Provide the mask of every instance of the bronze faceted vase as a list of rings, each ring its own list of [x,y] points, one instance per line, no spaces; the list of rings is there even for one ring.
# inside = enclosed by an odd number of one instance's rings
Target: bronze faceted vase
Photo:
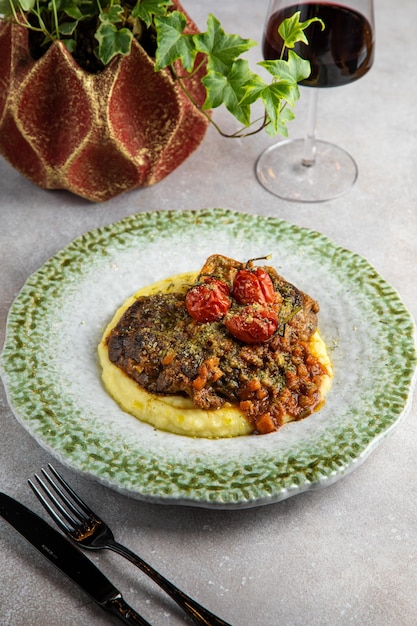
[[[105,201],[123,192],[157,183],[182,163],[203,140],[209,121],[190,101],[168,70],[154,72],[154,61],[134,39],[129,56],[116,56],[103,71],[94,74],[86,71],[77,64],[62,42],[55,41],[41,58],[34,60],[30,53],[28,31],[24,26],[0,21],[0,152],[11,165],[36,184],[45,189],[65,189],[94,202]],[[202,104],[205,98],[205,91],[200,81],[204,74],[202,70],[187,81],[187,89],[197,103]],[[198,32],[197,28],[187,15],[187,32]],[[175,6],[184,12],[176,1]]]

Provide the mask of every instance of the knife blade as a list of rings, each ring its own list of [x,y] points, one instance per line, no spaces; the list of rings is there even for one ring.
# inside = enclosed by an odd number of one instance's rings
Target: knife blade
[[[0,515],[42,554],[87,593],[99,606],[113,614],[127,624],[143,626],[151,626],[148,622],[137,613],[127,604],[118,590],[90,560],[62,535],[36,514],[16,500],[4,493],[0,492]]]

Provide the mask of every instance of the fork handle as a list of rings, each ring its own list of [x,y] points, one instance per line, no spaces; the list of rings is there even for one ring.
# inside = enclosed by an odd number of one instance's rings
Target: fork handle
[[[128,605],[122,596],[119,594],[107,601],[103,606],[103,608],[115,615],[124,623],[133,626],[151,626],[149,622],[142,617]]]
[[[206,609],[179,589],[173,584],[142,559],[127,548],[115,541],[109,541],[106,545],[108,548],[126,558],[146,574],[170,596],[192,619],[194,623],[200,626],[232,626]]]

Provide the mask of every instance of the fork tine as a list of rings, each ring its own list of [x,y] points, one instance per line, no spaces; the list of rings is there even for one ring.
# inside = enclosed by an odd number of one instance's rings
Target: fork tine
[[[43,467],[41,470],[44,480],[37,474],[34,475],[40,489],[36,487],[33,481],[29,481],[30,486],[42,504],[62,529],[67,532],[72,532],[82,523],[86,521],[86,513],[78,508],[74,502],[69,498],[63,489],[65,489],[78,502],[82,502],[53,467],[52,465],[48,464],[49,469],[53,472],[60,484],[56,484]]]
[[[35,475],[38,481],[55,505],[66,518],[70,522],[74,525],[76,525],[86,519],[82,511],[81,512],[62,490],[60,486],[56,484],[43,468],[41,468],[41,472],[54,491],[55,494],[59,496],[61,502],[59,501],[44,482],[40,481],[39,477]],[[71,517],[70,513],[73,513],[75,517]]]
[[[28,482],[33,491],[35,495],[46,510],[54,520],[61,529],[65,532],[71,532],[71,529],[68,525],[57,513],[47,500],[42,493],[34,483],[29,478]],[[36,474],[35,476],[39,481],[39,478]],[[43,485],[41,481],[42,487]]]
[[[96,514],[92,510],[78,495],[55,468],[48,462],[48,467],[68,494],[70,495],[80,508],[87,516],[91,517],[96,518]],[[51,483],[51,480],[47,474],[45,473],[49,480]],[[68,500],[66,499],[67,503],[70,505]]]

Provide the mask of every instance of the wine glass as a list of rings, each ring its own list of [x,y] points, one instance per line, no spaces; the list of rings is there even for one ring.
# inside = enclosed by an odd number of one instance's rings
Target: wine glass
[[[358,173],[357,165],[351,156],[335,144],[315,139],[318,89],[346,85],[362,77],[372,67],[374,52],[374,21],[373,0],[339,0],[335,3],[329,2],[295,2],[291,0],[270,0],[263,38],[263,56],[267,60],[280,58],[283,42],[277,30],[283,20],[300,11],[300,22],[315,17],[322,19],[325,25],[324,31],[319,21],[313,23],[305,30],[309,44],[297,43],[294,49],[299,56],[310,61],[311,67],[310,77],[299,84],[313,88],[309,111],[306,136],[302,139],[280,141],[263,152],[256,163],[256,172],[259,182],[273,194],[284,199],[302,202],[319,202],[339,196],[346,191],[355,183]]]

